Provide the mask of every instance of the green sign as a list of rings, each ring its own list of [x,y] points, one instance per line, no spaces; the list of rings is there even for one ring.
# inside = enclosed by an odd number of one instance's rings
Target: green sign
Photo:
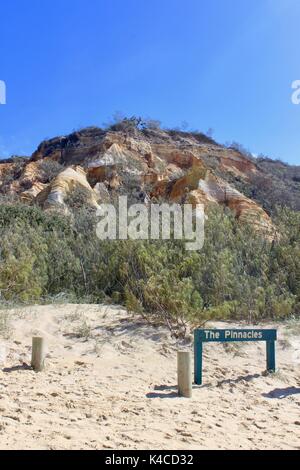
[[[203,342],[235,342],[240,341],[244,342],[255,341],[266,341],[266,354],[267,370],[275,373],[275,342],[277,338],[277,330],[273,329],[196,329],[194,332],[194,361],[195,383],[201,385],[202,383],[202,360]]]

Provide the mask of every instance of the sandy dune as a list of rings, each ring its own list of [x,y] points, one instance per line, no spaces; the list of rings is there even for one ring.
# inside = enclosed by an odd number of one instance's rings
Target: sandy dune
[[[229,449],[300,449],[300,325],[288,323],[280,326],[277,347],[277,363],[280,371],[270,377],[261,374],[265,367],[265,354],[264,343],[217,344],[205,345],[204,383],[202,387],[195,386],[192,399],[178,398],[176,391],[176,343],[164,328],[154,328],[137,319],[133,320],[122,308],[90,305],[53,305],[31,307],[10,311],[11,333],[8,340],[0,340],[0,449]],[[46,372],[36,374],[27,366],[30,362],[31,336],[40,332],[47,337],[49,351]],[[213,326],[225,326],[216,322]]]

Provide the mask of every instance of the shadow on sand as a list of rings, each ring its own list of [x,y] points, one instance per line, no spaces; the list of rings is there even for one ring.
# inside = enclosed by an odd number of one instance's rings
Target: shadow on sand
[[[25,363],[22,364],[2,369],[3,372],[6,373],[11,373],[16,371],[25,370],[33,370],[31,366]]]
[[[247,374],[249,375],[239,376],[235,379],[226,379],[219,381],[218,381],[217,385],[218,387],[226,384],[237,383],[244,381],[248,382],[254,379],[261,377],[261,375],[259,374]]]
[[[146,395],[147,398],[177,398],[179,397],[178,392],[178,386],[176,385],[158,385],[154,387],[155,392],[151,392],[147,394]],[[192,388],[194,389],[193,390],[201,388],[209,388],[210,384],[197,385],[193,383]]]
[[[177,397],[178,398],[177,386],[169,385],[158,385],[160,386],[155,386],[154,389],[157,392],[151,392],[146,394],[147,399],[148,398],[173,398]],[[162,393],[162,392],[166,392],[167,393]]]
[[[269,398],[282,399],[292,395],[300,394],[300,388],[294,387],[288,387],[286,388],[281,388],[283,389],[278,388],[273,390],[268,393],[263,393],[262,396],[266,398]]]

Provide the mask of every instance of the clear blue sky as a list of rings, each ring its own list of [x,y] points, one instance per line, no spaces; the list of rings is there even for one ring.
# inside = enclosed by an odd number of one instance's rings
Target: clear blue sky
[[[0,0],[0,80],[5,80],[7,87],[7,105],[0,105],[0,156],[5,157],[11,154],[31,154],[42,139],[68,133],[79,127],[91,125],[103,125],[115,111],[160,119],[167,126],[177,126],[186,120],[191,128],[205,131],[209,128],[215,129],[214,137],[221,142],[236,140],[256,154],[263,153],[300,165],[300,107],[291,103],[291,83],[300,77],[300,0],[24,0]]]

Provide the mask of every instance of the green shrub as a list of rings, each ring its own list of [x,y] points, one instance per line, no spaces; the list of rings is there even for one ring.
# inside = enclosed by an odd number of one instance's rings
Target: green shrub
[[[227,209],[214,208],[209,210],[205,230],[205,242],[202,251],[186,251],[184,241],[101,241],[95,235],[95,214],[85,207],[76,208],[72,219],[53,213],[44,213],[38,208],[12,202],[0,206],[0,292],[2,301],[32,302],[61,295],[79,302],[84,298],[97,303],[109,299],[125,304],[128,310],[142,315],[151,322],[166,324],[177,337],[185,334],[187,321],[199,326],[209,319],[227,320],[232,319],[256,322],[266,319],[281,319],[300,316],[300,214],[287,209],[278,210],[274,219],[279,233],[273,242],[267,241],[249,226],[239,224],[232,213]]]

